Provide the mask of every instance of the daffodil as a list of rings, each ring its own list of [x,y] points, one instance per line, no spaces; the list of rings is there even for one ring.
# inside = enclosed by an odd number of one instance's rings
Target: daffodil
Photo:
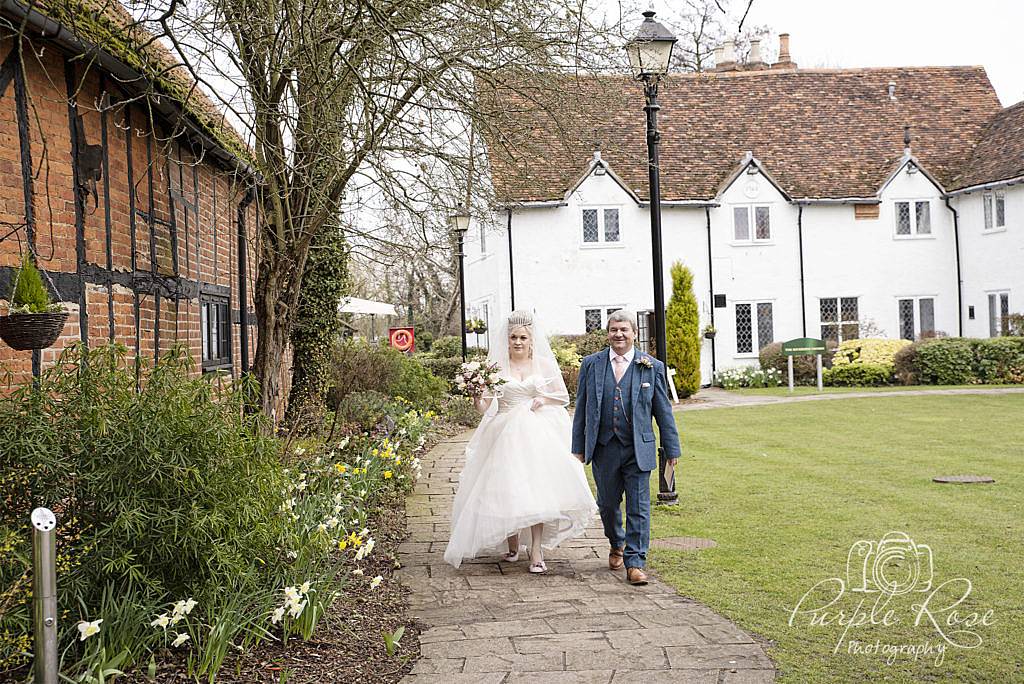
[[[297,619],[302,613],[307,604],[306,600],[301,602],[292,604],[289,610],[289,614],[293,619]]]
[[[353,570],[352,569],[351,574],[353,575],[360,576],[364,576],[364,572],[361,568],[357,568]]]
[[[346,540],[342,539],[343,540],[339,540],[338,545],[339,550],[344,550],[347,548],[348,544]]]
[[[186,642],[190,639],[189,635],[185,633],[179,633],[176,637],[171,644],[172,647],[176,647],[180,646]]]
[[[286,609],[282,606],[275,609],[270,617],[272,624],[276,624],[281,621],[283,617]]]
[[[328,528],[333,529],[338,526],[340,522],[337,517],[332,517],[327,520],[325,524]]]
[[[166,629],[170,622],[170,617],[166,613],[159,616],[149,623],[151,627],[158,627]]]
[[[391,479],[393,475],[392,471],[388,470],[387,470],[383,472],[384,479]]]
[[[382,583],[383,579],[382,575],[378,575],[371,580],[370,585],[370,589],[375,589]]]
[[[78,630],[80,633],[80,641],[83,641],[101,631],[100,625],[103,621],[103,619],[99,619],[94,621],[80,621],[77,625]]]
[[[311,585],[309,581],[305,581],[299,588],[299,593],[303,595],[308,594],[309,590],[310,592]]]

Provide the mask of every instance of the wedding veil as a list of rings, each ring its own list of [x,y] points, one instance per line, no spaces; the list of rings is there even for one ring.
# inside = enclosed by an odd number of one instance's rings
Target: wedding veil
[[[509,334],[512,329],[526,325],[530,328],[532,337],[532,362],[531,375],[539,377],[538,388],[543,396],[563,406],[567,406],[569,402],[569,395],[560,369],[544,330],[534,314],[526,311],[514,311],[504,321],[492,343],[488,355],[488,362],[495,363],[500,367],[502,376],[509,380]]]

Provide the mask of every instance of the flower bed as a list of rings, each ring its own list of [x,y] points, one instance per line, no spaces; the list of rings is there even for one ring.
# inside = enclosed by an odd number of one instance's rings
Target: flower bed
[[[751,366],[743,366],[745,367],[729,368],[718,371],[714,377],[714,385],[727,389],[773,387],[781,386],[783,384],[782,373],[774,368],[763,369]]]

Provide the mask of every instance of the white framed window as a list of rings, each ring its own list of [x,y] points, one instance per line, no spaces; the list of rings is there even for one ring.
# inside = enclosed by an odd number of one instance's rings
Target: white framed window
[[[751,205],[747,206],[733,206],[734,226],[733,242],[740,243],[770,242],[772,238],[771,227],[770,207],[761,205]]]
[[[914,297],[900,297],[897,301],[900,338],[912,341],[935,334],[935,296]]]
[[[821,340],[831,340],[837,343],[845,340],[858,338],[860,329],[858,297],[833,297],[829,298],[820,298],[819,303]]]
[[[774,341],[773,308],[772,302],[740,302],[735,304],[736,340],[736,355],[750,355],[757,354],[760,349]]]
[[[920,236],[928,236],[932,234],[930,200],[895,201],[895,237],[902,238]]]
[[[487,237],[486,226],[484,221],[479,221],[479,232],[480,254],[484,257],[487,253]]]
[[[202,364],[203,371],[213,370],[230,367],[232,363],[231,354],[231,324],[229,303],[227,298],[219,297],[208,297],[204,295],[200,298],[201,314]]]
[[[1008,291],[988,292],[989,336],[994,337],[1009,335],[1009,318],[1010,308]]]
[[[984,219],[984,230],[989,231],[1001,230],[1005,228],[1005,193],[1001,191],[984,192],[982,198],[983,203]]]
[[[621,310],[623,306],[594,306],[584,308],[584,313],[585,331],[589,333],[595,330],[603,329],[607,327],[608,316],[617,311]]]
[[[586,207],[581,210],[582,228],[582,243],[587,246],[593,246],[605,244],[616,244],[621,242],[620,219],[619,207]]]

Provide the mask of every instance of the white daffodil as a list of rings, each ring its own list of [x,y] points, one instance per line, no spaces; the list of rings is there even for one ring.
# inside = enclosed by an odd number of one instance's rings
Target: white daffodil
[[[365,557],[366,553],[366,545],[362,545],[357,551],[355,555],[355,560],[360,561]]]
[[[290,617],[294,619],[299,618],[307,604],[306,600],[300,603],[294,604],[290,607],[289,612]]]
[[[293,452],[297,455],[301,455],[305,453],[306,449],[302,447],[296,447],[295,451]]]
[[[310,591],[311,585],[309,581],[305,581],[299,588],[299,593],[303,595],[307,594]]]
[[[285,607],[282,606],[275,609],[271,616],[271,620],[272,624],[276,624],[281,621],[284,615],[285,611]]]
[[[171,646],[176,648],[181,645],[190,640],[190,636],[185,633],[179,633],[173,641],[172,640]]]
[[[197,604],[196,600],[190,598],[185,601],[184,608],[184,614],[189,615]]]
[[[370,588],[373,589],[377,588],[383,581],[383,578],[380,574],[371,580],[370,584]]]
[[[373,538],[369,538],[365,543],[363,547],[365,550],[364,556],[368,556],[372,551],[375,545],[375,541]]]
[[[326,524],[324,523],[320,523],[316,528],[318,532],[322,533],[326,533],[328,528]]]
[[[157,627],[166,629],[170,622],[171,617],[166,614],[162,614],[149,623],[151,627]]]
[[[296,602],[302,597],[296,586],[289,586],[284,589],[285,596],[288,600],[292,602]]]
[[[76,625],[80,633],[80,641],[83,641],[101,631],[100,625],[103,621],[103,619],[99,619],[94,621],[81,621]]]
[[[287,558],[292,559],[292,560],[297,559],[298,555],[297,551],[291,550],[286,553]]]
[[[351,574],[353,575],[360,576],[364,576],[364,572],[361,568],[357,568],[353,570],[352,569]]]
[[[370,531],[367,527],[365,527],[360,531],[359,536],[365,537],[369,535]]]
[[[173,626],[177,624],[184,619],[184,614],[173,613],[170,620],[169,624]]]

